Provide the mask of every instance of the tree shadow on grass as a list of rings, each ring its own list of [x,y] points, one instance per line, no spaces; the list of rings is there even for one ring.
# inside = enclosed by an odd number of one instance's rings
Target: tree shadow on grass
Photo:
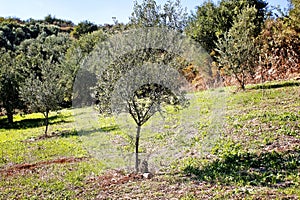
[[[19,121],[15,121],[12,125],[8,123],[6,118],[4,118],[0,119],[0,128],[9,129],[21,129],[34,128],[41,127],[45,125],[45,118],[41,117],[43,118],[25,119]],[[49,117],[49,124],[50,126],[54,124],[68,123],[72,121],[70,121],[66,120],[66,118],[59,115],[57,115]]]
[[[117,125],[110,125],[108,126],[96,128],[89,130],[80,130],[78,131],[78,135],[86,136],[89,135],[96,133],[107,133],[120,130],[120,127]]]
[[[291,150],[284,152],[267,152],[259,155],[247,153],[243,154],[232,154],[228,155],[223,159],[214,161],[200,168],[188,166],[184,169],[184,172],[189,175],[193,175],[195,179],[203,181],[216,182],[228,185],[232,184],[277,187],[287,187],[293,184],[293,183],[284,179],[289,175],[297,174],[300,168],[300,149],[296,150]]]
[[[254,86],[250,87],[250,90],[265,89],[273,89],[287,87],[291,87],[300,86],[300,81],[286,81],[288,82],[266,83],[262,84],[258,84]]]
[[[108,132],[120,130],[120,127],[117,125],[111,125],[103,127],[102,127],[99,129],[103,132]]]

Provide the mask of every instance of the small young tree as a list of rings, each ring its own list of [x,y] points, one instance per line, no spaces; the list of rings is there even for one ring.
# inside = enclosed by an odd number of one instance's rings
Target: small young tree
[[[254,32],[256,28],[254,22],[256,14],[256,8],[252,7],[247,7],[235,18],[234,23],[231,29],[226,33],[225,32],[224,38],[220,38],[215,45],[217,46],[216,50],[219,54],[217,59],[221,67],[225,72],[229,74],[233,74],[238,82],[241,89],[245,90],[246,76],[250,73],[254,72],[255,63],[258,58],[258,49],[255,43]]]
[[[180,71],[189,65],[193,60],[195,65],[202,64],[208,67],[209,60],[203,50],[198,48],[191,41],[180,34],[185,24],[186,16],[180,6],[180,1],[170,1],[161,8],[154,0],[143,0],[141,4],[135,3],[134,10],[130,21],[130,25],[136,28],[110,38],[105,42],[97,45],[91,55],[86,59],[78,73],[73,93],[82,95],[72,100],[74,106],[91,105],[84,102],[85,98],[80,98],[85,91],[92,93],[99,112],[106,115],[111,113],[118,114],[124,113],[132,119],[137,127],[135,137],[135,168],[138,173],[139,170],[139,146],[141,130],[142,126],[156,113],[163,110],[165,105],[177,106],[175,108],[182,108],[186,106],[188,101],[185,97],[183,87],[186,86],[180,79]],[[79,73],[85,74],[86,70],[92,72],[88,81],[84,76]],[[95,84],[89,82],[93,78],[92,74],[96,75],[98,80]],[[85,79],[80,79],[81,75]],[[84,87],[79,87],[83,85],[87,85]]]
[[[62,70],[58,64],[51,63],[51,60],[45,60],[43,64],[39,66],[41,71],[41,75],[37,75],[31,74],[30,78],[27,78],[24,85],[20,89],[20,94],[23,101],[27,103],[28,107],[35,112],[42,112],[45,118],[45,136],[47,136],[49,121],[49,112],[59,109],[59,103],[63,102],[64,92],[62,74]]]
[[[207,58],[202,51],[196,48],[188,39],[183,37],[180,33],[161,28],[146,28],[126,32],[124,35],[117,35],[97,46],[78,72],[73,94],[79,94],[73,101],[73,107],[79,107],[93,103],[97,104],[96,108],[104,115],[115,114],[131,118],[137,128],[135,136],[135,152],[136,160],[135,167],[137,172],[139,169],[139,146],[141,130],[142,126],[156,113],[162,110],[167,105],[182,108],[187,105],[183,88],[187,90],[187,82],[185,78],[181,78],[180,70],[193,60],[196,63],[208,63]],[[86,90],[95,100],[90,103],[86,101]],[[97,82],[90,82],[93,78],[93,72],[97,78]],[[89,76],[83,76],[87,71],[91,72]],[[183,85],[182,79],[186,81]],[[206,75],[206,71],[202,74]]]
[[[132,118],[137,126],[135,141],[135,168],[138,173],[139,171],[139,141],[142,127],[155,113],[163,111],[164,107],[168,105],[171,106],[175,106],[177,109],[186,107],[188,105],[188,101],[185,96],[185,91],[181,89],[186,86],[186,82],[184,78],[180,76],[176,70],[163,65],[151,64],[146,64],[146,65],[139,67],[133,69],[117,81],[114,91],[112,91],[111,104],[111,108],[112,112],[117,114],[126,113]],[[101,100],[99,102],[101,105]]]

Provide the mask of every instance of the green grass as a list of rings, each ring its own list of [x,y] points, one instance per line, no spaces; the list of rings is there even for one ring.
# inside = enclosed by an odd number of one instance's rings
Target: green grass
[[[189,199],[253,199],[300,198],[300,93],[299,82],[274,82],[265,84],[248,86],[247,91],[235,93],[233,88],[195,93],[190,109],[181,111],[169,109],[162,128],[159,115],[142,128],[141,153],[146,154],[155,149],[165,149],[161,156],[169,157],[167,152],[170,138],[177,137],[183,132],[199,130],[198,134],[192,136],[189,141],[183,141],[185,137],[179,138],[172,144],[181,148],[173,152],[182,152],[177,160],[170,159],[169,164],[165,167],[163,173],[149,180],[138,180],[102,187],[103,181],[100,176],[107,173],[107,169],[118,168],[127,164],[122,156],[110,159],[107,155],[120,151],[129,153],[133,151],[135,127],[120,123],[120,119],[97,117],[85,109],[65,110],[51,113],[50,120],[49,138],[40,137],[44,134],[44,123],[42,114],[18,115],[14,117],[15,122],[11,127],[5,123],[5,117],[0,117],[0,199],[89,199],[98,198],[108,199],[131,198],[135,199],[139,198],[156,199],[162,198]],[[67,162],[57,162],[63,158],[71,160]],[[109,141],[114,141],[108,146],[102,146]],[[181,125],[186,124],[189,128]]]
[[[50,135],[56,132],[64,132],[61,136],[38,140],[39,136],[43,135],[44,127],[42,122],[38,127],[36,121],[43,121],[43,114],[32,114],[21,117],[18,114],[15,118],[15,123],[11,128],[5,129],[1,129],[0,134],[0,166],[10,165],[24,163],[30,163],[49,160],[65,156],[68,157],[74,156],[75,157],[82,157],[87,155],[86,151],[80,146],[80,139],[76,135],[68,137],[66,133],[74,134],[74,128],[70,124],[73,120],[73,118],[70,111],[62,111],[60,114],[54,113],[50,116]],[[35,128],[28,128],[27,125],[30,120],[33,127]],[[26,128],[15,128],[21,126]]]

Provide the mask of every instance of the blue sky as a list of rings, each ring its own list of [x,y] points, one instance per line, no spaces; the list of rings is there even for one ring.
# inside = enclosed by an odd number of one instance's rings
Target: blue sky
[[[31,18],[36,19],[43,19],[46,15],[50,14],[58,18],[70,20],[76,23],[86,20],[90,21],[97,24],[113,23],[112,17],[116,17],[119,22],[128,22],[128,18],[132,12],[133,4],[133,0],[0,0],[0,16],[5,17],[16,17],[20,18],[24,20]],[[181,0],[183,7],[187,7],[188,11],[195,11],[195,7],[201,5],[205,0]],[[287,7],[288,3],[287,0],[268,0],[269,4],[275,6],[280,5],[282,8]],[[157,3],[160,4],[164,3],[168,0],[157,0]]]

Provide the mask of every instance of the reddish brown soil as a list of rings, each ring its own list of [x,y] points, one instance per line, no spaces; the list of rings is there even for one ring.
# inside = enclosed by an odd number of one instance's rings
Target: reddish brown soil
[[[88,160],[89,159],[88,157],[84,157],[80,158],[68,157],[70,158],[60,158],[53,160],[37,162],[38,163],[29,163],[17,164],[12,166],[5,169],[0,169],[0,174],[3,175],[10,176],[22,171],[31,170],[42,167],[46,165],[57,164],[72,163],[76,162],[80,162],[84,160]]]

